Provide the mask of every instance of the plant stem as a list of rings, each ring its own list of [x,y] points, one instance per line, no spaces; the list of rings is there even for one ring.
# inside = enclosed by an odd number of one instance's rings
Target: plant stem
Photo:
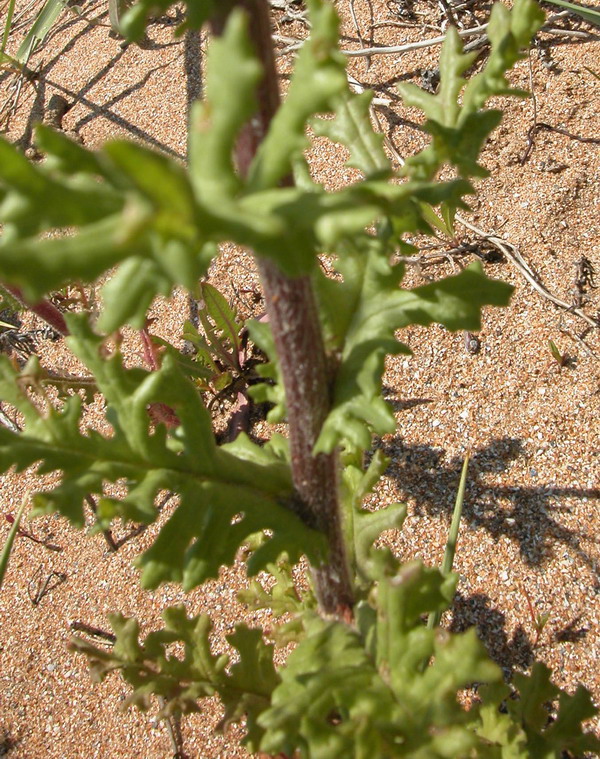
[[[327,562],[312,569],[317,597],[322,611],[346,619],[352,617],[353,593],[343,534],[337,482],[338,457],[336,453],[313,455],[314,446],[330,407],[330,399],[327,361],[313,288],[309,275],[292,279],[284,274],[274,262],[258,258],[257,262],[266,302],[269,321],[273,334],[284,382],[288,418],[293,482],[304,506],[303,521],[326,534],[329,548]],[[238,170],[245,175],[280,103],[277,75],[275,65],[267,0],[229,0],[212,21],[212,33],[218,35],[222,33],[228,12],[236,5],[248,11],[250,36],[263,67],[264,75],[258,91],[258,114],[243,129],[238,139],[236,154]],[[290,185],[293,180],[289,177],[282,183]]]

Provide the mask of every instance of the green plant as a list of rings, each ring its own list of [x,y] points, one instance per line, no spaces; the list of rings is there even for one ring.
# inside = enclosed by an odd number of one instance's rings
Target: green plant
[[[27,494],[18,510],[16,515],[12,521],[12,525],[6,540],[0,552],[0,588],[1,588],[6,572],[14,541],[19,532],[21,520],[27,505],[29,494]]]
[[[394,432],[395,420],[380,387],[385,356],[410,350],[395,338],[396,329],[439,322],[450,329],[478,330],[482,305],[506,306],[512,288],[487,278],[477,263],[453,277],[411,290],[401,288],[405,266],[393,261],[396,250],[410,251],[405,235],[430,231],[431,208],[444,204],[448,220],[472,190],[471,180],[487,173],[477,162],[479,151],[502,113],[483,109],[490,96],[514,93],[504,76],[543,19],[533,0],[517,0],[512,11],[496,5],[487,30],[493,48],[485,68],[468,80],[463,77],[475,58],[463,53],[459,35],[451,28],[442,52],[440,93],[434,96],[405,84],[402,95],[426,113],[432,145],[406,163],[403,182],[397,182],[369,118],[370,93],[349,93],[333,4],[320,0],[309,1],[312,35],[300,52],[285,102],[279,104],[266,1],[189,3],[187,26],[210,22],[214,37],[207,60],[206,99],[191,114],[188,168],[139,145],[114,140],[95,153],[44,127],[38,127],[37,142],[49,158],[34,167],[7,142],[0,142],[1,215],[0,274],[32,302],[71,280],[89,282],[118,266],[103,290],[104,309],[93,326],[85,313],[65,316],[68,345],[92,374],[104,398],[111,437],[82,427],[82,400],[76,393],[41,411],[8,361],[0,362],[0,396],[21,411],[25,429],[18,435],[0,427],[0,465],[22,469],[39,462],[39,472],[62,471],[59,485],[34,497],[36,514],[59,512],[82,527],[84,498],[97,496],[98,529],[106,529],[114,518],[150,523],[157,517],[156,498],[164,489],[178,494],[179,505],[137,562],[147,589],[171,580],[191,590],[233,563],[241,548],[250,578],[265,569],[275,578],[268,592],[254,580],[242,598],[253,608],[267,607],[286,621],[270,634],[275,644],[296,643],[284,666],[277,670],[263,631],[240,624],[228,639],[240,656],[235,663],[211,653],[209,617],[188,617],[184,607],[166,609],[163,627],[140,642],[138,621],[113,614],[114,646],[108,650],[75,638],[72,647],[86,654],[97,679],[118,669],[133,688],[129,702],[144,708],[158,695],[165,715],[198,710],[204,697],[219,695],[226,709],[222,726],[245,717],[248,750],[308,757],[559,757],[562,751],[597,750],[599,741],[582,731],[581,722],[596,713],[588,693],[581,687],[572,697],[555,689],[543,664],[506,686],[473,630],[455,635],[423,623],[449,606],[458,577],[414,562],[400,564],[389,549],[373,547],[382,531],[401,528],[406,509],[401,503],[373,512],[362,505],[388,465],[380,451],[369,457],[373,435]],[[107,341],[125,322],[145,331],[150,302],[180,285],[193,292],[216,252],[216,244],[227,239],[254,250],[265,293],[269,322],[250,325],[251,335],[271,359],[261,372],[271,380],[255,392],[273,404],[270,419],[288,419],[289,439],[275,436],[261,448],[244,435],[218,446],[193,373],[172,346],[153,354],[149,369],[124,367],[118,348],[107,356]],[[304,154],[307,123],[316,133],[345,144],[364,179],[330,194],[311,179]],[[141,0],[119,20],[125,34],[141,35],[148,13],[166,9],[171,2]],[[301,592],[292,581],[292,567],[304,555],[310,564],[310,588]],[[227,333],[233,355],[236,331],[212,318],[211,329],[219,352]],[[456,693],[475,682],[484,684],[472,709],[462,708]],[[321,251],[333,256],[338,278],[326,278],[317,261]],[[126,482],[128,493],[121,501],[105,495],[105,483]],[[443,165],[455,168],[454,179],[438,180]],[[75,231],[70,236],[46,235],[67,228]]]
[[[201,390],[207,390],[216,397],[223,392],[228,392],[235,386],[238,380],[245,380],[250,368],[249,361],[250,357],[245,336],[245,325],[236,312],[218,289],[206,282],[201,282],[198,287],[197,313],[198,327],[190,320],[185,322],[183,335],[191,344],[195,352],[194,358],[207,370],[200,379]]]
[[[5,22],[0,51],[0,62],[8,62],[20,68],[27,65],[29,59],[37,46],[42,43],[59,16],[67,5],[66,0],[47,0],[41,8],[14,58],[8,55],[5,51],[11,28],[15,4],[14,0],[9,0],[7,15]]]
[[[565,0],[547,0],[547,2],[559,7],[564,8],[579,16],[589,23],[600,26],[600,12],[596,8],[584,6],[579,4],[568,2]]]
[[[561,352],[557,346],[552,340],[548,340],[548,346],[552,357],[558,366],[559,371],[564,367],[568,366],[571,360],[566,353]]]

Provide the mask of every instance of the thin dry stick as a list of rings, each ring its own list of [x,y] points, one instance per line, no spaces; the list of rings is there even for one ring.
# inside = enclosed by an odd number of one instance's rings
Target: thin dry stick
[[[350,57],[361,56],[382,55],[397,54],[441,44],[445,41],[447,35],[440,35],[440,36],[426,40],[395,46],[377,46],[353,50],[341,50],[343,54]],[[459,37],[467,37],[482,34],[487,30],[487,24],[463,30],[458,30]]]
[[[522,166],[527,161],[535,146],[533,137],[535,133],[535,128],[537,124],[537,116],[538,112],[537,105],[537,100],[535,90],[533,75],[533,70],[531,58],[531,52],[528,48],[528,65],[530,89],[532,102],[533,114],[533,124],[528,131],[527,135],[528,143],[524,153],[519,160],[519,162]]]
[[[506,257],[520,272],[523,276],[540,295],[566,311],[573,313],[594,328],[600,328],[600,321],[589,316],[581,309],[560,299],[549,292],[545,286],[541,284],[527,262],[514,246],[496,235],[487,233],[469,222],[462,215],[456,214],[456,220],[463,225],[487,241],[503,253]]]
[[[0,423],[12,432],[18,434],[22,431],[19,425],[8,416],[2,407],[2,405],[0,402]]]
[[[353,50],[340,50],[343,54],[350,57],[399,54],[445,43],[446,34],[425,40],[394,46],[376,46]],[[576,30],[568,30],[546,26],[543,26],[540,31],[556,35],[580,38],[592,40],[599,39],[597,35]],[[463,38],[478,35],[483,35],[481,40],[477,40],[477,46],[489,42],[486,33],[487,23],[479,26],[457,30],[460,37]],[[304,42],[300,42],[297,47],[301,46]]]
[[[180,719],[177,717],[169,715],[162,716],[162,718],[173,749],[173,759],[184,759],[185,757],[183,736],[181,729]],[[157,698],[161,709],[164,709],[166,705],[166,701],[162,696],[158,696]]]
[[[102,529],[102,533],[107,544],[108,548],[110,552],[117,552],[118,547],[109,529]],[[83,498],[89,506],[95,517],[97,514],[97,507],[96,502],[94,498],[90,493]]]

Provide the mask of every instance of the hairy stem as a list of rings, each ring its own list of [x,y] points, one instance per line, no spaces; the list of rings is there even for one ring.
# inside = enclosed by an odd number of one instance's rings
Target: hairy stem
[[[282,273],[276,264],[266,259],[257,260],[264,291],[269,319],[283,376],[288,416],[292,474],[295,487],[304,505],[303,520],[328,536],[329,554],[327,562],[313,569],[316,592],[321,608],[325,613],[348,619],[352,614],[353,593],[344,541],[338,491],[338,454],[313,456],[313,449],[330,407],[330,402],[327,362],[315,298],[310,277],[291,278]],[[227,14],[235,5],[249,11],[250,33],[265,74],[258,91],[258,114],[240,133],[236,151],[237,167],[245,175],[280,103],[271,34],[268,4],[265,0],[228,0],[212,21],[212,34],[222,33]],[[290,185],[293,180],[289,176],[283,182]]]

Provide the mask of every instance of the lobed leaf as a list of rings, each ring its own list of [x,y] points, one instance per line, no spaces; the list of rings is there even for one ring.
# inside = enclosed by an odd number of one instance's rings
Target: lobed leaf
[[[333,4],[322,0],[308,0],[308,4],[312,29],[311,34],[298,53],[286,98],[275,115],[250,167],[248,178],[248,191],[253,192],[276,187],[282,179],[291,173],[294,163],[301,155],[307,144],[305,130],[308,119],[316,113],[333,111],[337,99],[347,88],[344,58],[338,50],[339,22]]]
[[[372,430],[381,435],[395,430],[395,420],[392,410],[382,397],[381,379],[386,355],[409,351],[403,344],[396,341],[394,331],[412,324],[428,325],[436,321],[453,330],[462,329],[478,330],[480,323],[480,310],[483,305],[506,305],[512,291],[509,285],[486,278],[479,264],[474,263],[458,275],[410,291],[399,289],[404,270],[402,264],[392,264],[386,241],[381,238],[366,238],[352,246],[346,246],[337,266],[344,278],[343,282],[322,279],[318,282],[323,306],[330,318],[329,325],[341,347],[341,358],[335,382],[333,407],[324,424],[315,451],[329,452],[345,440],[350,447],[369,449]]]
[[[383,136],[375,132],[371,123],[370,108],[373,93],[368,90],[358,95],[354,95],[348,92],[338,98],[336,105],[334,118],[329,120],[321,119],[314,119],[312,123],[316,135],[329,137],[332,141],[341,143],[349,148],[350,156],[347,165],[358,169],[367,177],[374,174],[390,172],[390,163],[383,148]]]
[[[202,103],[196,103],[192,111],[189,138],[189,157],[190,177],[198,197],[207,203],[218,205],[235,197],[242,189],[242,182],[233,165],[234,146],[239,131],[254,113],[256,106],[256,88],[262,72],[247,33],[247,16],[240,9],[230,14],[223,36],[212,41],[207,61],[206,98]]]
[[[422,109],[428,117],[424,127],[432,136],[432,143],[420,153],[408,159],[403,173],[416,179],[427,180],[433,178],[443,164],[455,165],[464,178],[475,176],[486,176],[487,172],[476,161],[486,138],[501,119],[501,111],[480,111],[490,97],[498,95],[526,95],[522,91],[511,88],[505,74],[522,56],[521,49],[530,43],[531,38],[544,21],[544,15],[535,0],[517,0],[511,12],[499,2],[493,6],[487,31],[492,47],[490,56],[482,71],[466,80],[463,76],[473,62],[475,54],[463,54],[460,37],[454,28],[449,28],[441,53],[440,68],[441,75],[439,92],[434,96],[409,83],[399,85],[399,91],[406,103]],[[462,105],[458,97],[462,91]]]
[[[177,3],[172,0],[137,0],[123,15],[120,21],[120,30],[129,41],[138,41],[143,37],[150,17],[164,13]],[[180,36],[188,29],[199,29],[215,12],[219,5],[219,0],[194,0],[186,3],[186,20],[176,28],[176,35]]]
[[[156,518],[155,501],[161,489],[180,493],[181,503],[159,533],[155,542],[138,561],[143,569],[142,582],[147,587],[155,587],[162,581],[180,581],[189,589],[218,574],[220,566],[233,563],[236,552],[249,535],[269,529],[269,537],[252,556],[247,569],[253,575],[285,553],[295,562],[305,550],[316,562],[323,553],[323,540],[300,521],[290,508],[293,495],[288,465],[269,448],[261,449],[248,442],[218,448],[213,436],[210,417],[191,382],[185,378],[168,352],[158,372],[124,368],[118,353],[107,359],[101,357],[101,339],[93,334],[84,319],[71,316],[68,320],[71,336],[68,340],[73,351],[94,374],[98,388],[106,399],[106,418],[113,431],[109,438],[91,430],[81,431],[81,400],[77,395],[68,399],[60,411],[50,408],[44,414],[36,408],[30,396],[17,384],[14,371],[5,357],[0,363],[0,397],[16,406],[25,416],[25,429],[21,435],[0,427],[0,466],[3,471],[14,465],[19,470],[39,462],[39,473],[62,470],[62,481],[54,488],[36,497],[37,513],[57,510],[78,526],[84,526],[82,503],[88,493],[102,495],[105,482],[126,481],[128,493],[121,502],[102,500],[102,517],[107,520],[115,516],[149,523]],[[163,425],[152,427],[147,409],[158,402],[173,409],[180,423],[169,438]]]

